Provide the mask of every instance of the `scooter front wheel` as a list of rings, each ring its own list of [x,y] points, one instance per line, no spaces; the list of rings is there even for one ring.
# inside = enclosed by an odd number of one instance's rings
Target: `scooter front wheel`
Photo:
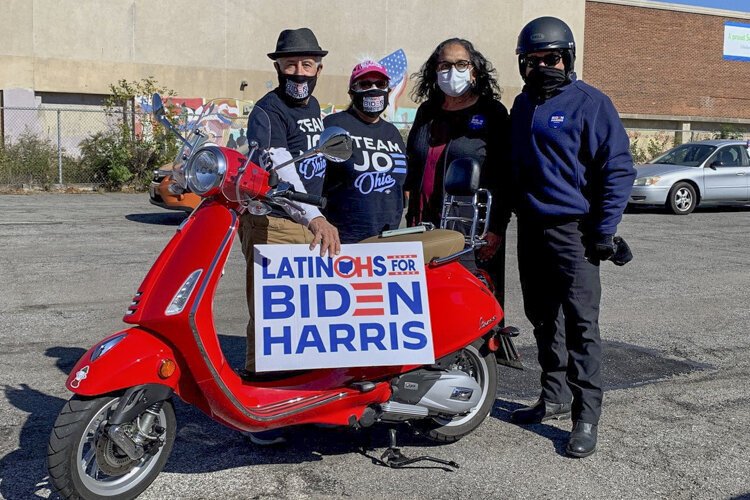
[[[144,444],[145,454],[139,459],[133,460],[114,443],[106,432],[108,421],[119,401],[118,396],[104,396],[89,398],[74,396],[66,404],[58,416],[48,442],[47,461],[50,481],[64,499],[113,499],[122,500],[135,498],[151,484],[163,468],[172,450],[176,433],[176,421],[173,406],[170,400],[164,401],[159,411],[149,416],[145,412],[126,424],[126,431],[131,437],[137,435]],[[148,428],[143,428],[142,422],[148,422]]]
[[[469,413],[452,417],[434,417],[429,420],[415,421],[415,426],[423,435],[432,440],[445,443],[454,442],[475,430],[484,420],[492,409],[496,398],[497,384],[497,366],[495,354],[477,343],[468,346],[461,351],[459,361],[450,368],[463,371],[475,379],[482,389],[481,400]]]

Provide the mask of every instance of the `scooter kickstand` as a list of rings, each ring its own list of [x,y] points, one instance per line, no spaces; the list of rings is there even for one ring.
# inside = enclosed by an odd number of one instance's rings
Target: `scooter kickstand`
[[[429,456],[422,456],[413,458],[409,458],[403,455],[397,445],[396,434],[397,432],[395,428],[390,428],[389,431],[390,445],[381,456],[382,463],[391,468],[401,468],[407,465],[420,461],[430,461],[454,468],[459,468],[459,464],[453,461],[444,460]]]

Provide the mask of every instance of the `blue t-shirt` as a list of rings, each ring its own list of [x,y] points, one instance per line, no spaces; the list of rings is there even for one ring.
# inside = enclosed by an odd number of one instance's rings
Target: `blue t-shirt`
[[[407,171],[404,141],[395,126],[383,119],[371,124],[360,120],[353,109],[327,116],[324,120],[325,127],[338,126],[350,132],[353,140],[352,156],[345,162],[339,163],[329,162],[323,195],[327,196],[327,204],[323,212],[331,223],[337,227],[342,243],[355,243],[386,230],[398,228],[403,213],[403,186]]]
[[[294,157],[316,146],[323,128],[319,104],[315,97],[311,96],[306,104],[288,104],[281,95],[278,88],[267,94],[256,103],[249,117],[247,134],[248,142],[257,141],[261,148],[284,148]],[[308,194],[321,195],[326,171],[326,160],[321,156],[316,156],[296,162],[297,172]],[[272,215],[286,218],[290,218],[283,209],[274,205]]]
[[[592,229],[600,234],[614,234],[628,200],[636,174],[629,148],[629,140],[617,112],[609,98],[597,89],[581,81],[575,81],[561,89],[560,93],[540,103],[524,92],[517,96],[511,111],[512,157],[511,164],[516,191],[519,217],[542,221],[568,217],[586,219]]]

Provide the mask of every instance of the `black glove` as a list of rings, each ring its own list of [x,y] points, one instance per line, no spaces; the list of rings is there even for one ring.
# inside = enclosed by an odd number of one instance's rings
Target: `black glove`
[[[613,255],[610,259],[615,265],[622,266],[629,262],[633,259],[633,255],[628,244],[621,236],[616,236],[612,239],[616,249]]]
[[[609,259],[614,255],[616,248],[613,239],[615,235],[599,235],[593,242],[591,255],[600,261],[605,261]]]

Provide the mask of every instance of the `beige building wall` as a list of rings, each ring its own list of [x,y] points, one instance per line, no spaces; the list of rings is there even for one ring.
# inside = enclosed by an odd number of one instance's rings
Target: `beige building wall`
[[[453,36],[468,38],[496,67],[507,107],[521,87],[514,50],[517,34],[526,22],[541,15],[558,15],[571,25],[579,44],[578,70],[582,67],[585,0],[384,0],[369,3],[355,0],[291,1],[249,0],[75,0],[1,0],[0,5],[0,89],[19,87],[41,92],[107,94],[109,85],[121,79],[138,80],[149,75],[181,96],[258,98],[276,85],[276,75],[266,54],[273,50],[280,30],[305,26],[312,28],[324,49],[330,50],[315,94],[321,102],[347,103],[346,88],[350,70],[362,57],[380,58],[400,48],[406,52],[410,73],[416,72],[439,42]],[[243,93],[239,90],[241,80],[249,82]],[[410,106],[407,95],[399,104]]]

